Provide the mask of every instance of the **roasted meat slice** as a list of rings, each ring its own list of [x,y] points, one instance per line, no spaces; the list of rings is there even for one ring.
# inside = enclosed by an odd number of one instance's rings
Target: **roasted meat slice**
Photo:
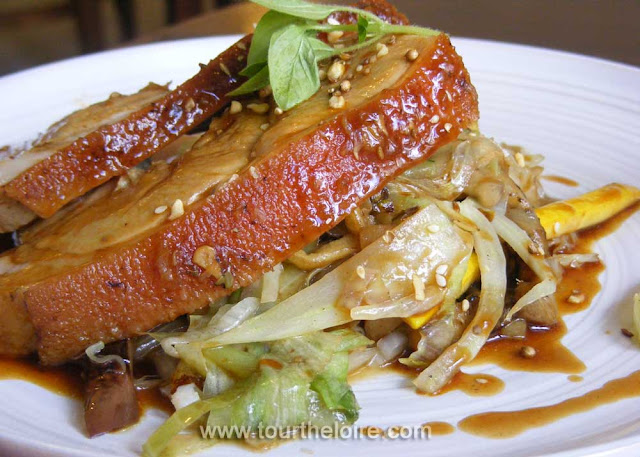
[[[51,137],[38,149],[25,152],[19,156],[28,166],[23,164],[13,171],[0,178],[7,196],[16,200],[41,217],[49,217],[69,202],[139,163],[205,120],[227,104],[228,100],[225,95],[240,84],[240,80],[236,75],[245,65],[244,59],[251,39],[248,35],[202,68],[199,73],[170,92],[153,97],[125,113],[118,113],[112,118],[107,117],[98,122],[74,115],[74,122],[64,123],[74,130],[72,135],[65,135],[53,141]],[[10,168],[5,163],[0,168]]]
[[[21,246],[0,256],[0,310],[7,315],[0,322],[0,355],[25,355],[35,351],[35,338],[33,326],[24,306],[22,294],[29,286],[52,276],[64,273],[101,255],[102,251],[121,243],[137,239],[165,224],[171,216],[170,206],[178,199],[188,204],[208,195],[248,164],[252,147],[263,132],[260,128],[265,117],[245,110],[241,115],[214,120],[209,131],[201,136],[184,136],[156,155],[145,171],[136,167],[117,180],[113,180],[75,201],[50,218],[38,222],[20,233]],[[115,288],[120,287],[119,283],[110,283]]]
[[[364,50],[347,63],[345,75],[351,78],[351,89],[343,95],[347,106],[336,110],[328,104],[327,83],[309,100],[282,115],[270,111],[263,115],[259,138],[251,148],[251,162],[204,198],[188,205],[181,216],[152,227],[127,240],[90,254],[91,259],[77,266],[60,271],[20,289],[19,300],[24,303],[38,335],[38,349],[42,362],[53,365],[76,355],[94,341],[113,341],[145,331],[157,325],[201,308],[211,300],[253,282],[269,269],[339,222],[365,198],[378,191],[388,180],[431,155],[437,148],[457,137],[461,130],[474,124],[478,116],[476,94],[461,60],[444,34],[436,37],[399,36],[383,58],[371,59],[376,49]],[[229,147],[234,137],[211,138]],[[404,57],[410,49],[418,56],[415,60]],[[367,71],[355,72],[358,64],[366,65]],[[211,254],[198,257],[197,250]]]
[[[130,95],[112,94],[108,99],[72,113],[54,124],[38,139],[27,149],[13,151],[8,149],[0,155],[0,232],[9,232],[27,224],[37,217],[33,211],[5,194],[6,185],[25,173],[33,173],[34,167],[100,127],[117,122],[164,96],[169,92],[166,87],[155,84],[151,84],[136,93]]]
[[[264,118],[246,110],[241,114],[214,120],[210,129],[189,152],[182,154],[194,144],[193,136],[184,135],[152,156],[151,166],[144,171],[139,167],[131,169],[117,180],[108,182],[67,205],[50,218],[38,222],[20,233],[22,246],[0,257],[0,308],[6,317],[0,321],[0,355],[25,355],[34,351],[36,339],[33,326],[25,308],[23,292],[32,285],[55,275],[62,275],[76,267],[90,261],[115,244],[128,242],[143,237],[145,232],[156,230],[171,216],[167,208],[177,201],[193,204],[198,198],[207,195],[247,165],[252,147],[263,132],[260,128]],[[407,19],[384,0],[363,0],[356,5],[370,11],[391,23],[407,23]],[[90,126],[101,106],[107,110],[115,99],[122,105],[125,98],[118,97],[108,103],[71,115],[72,122],[65,122],[67,134],[76,125]],[[0,204],[14,220],[27,217],[31,220],[36,215],[19,203],[0,194]],[[3,165],[5,179],[9,179],[8,171],[13,170],[14,175],[30,166],[29,154],[24,154],[15,162]],[[207,84],[213,87],[222,87],[223,82],[204,78],[203,73],[191,80],[191,87]],[[240,61],[245,41],[240,42],[224,55],[237,53]],[[342,15],[333,19],[347,22],[355,20],[352,15]],[[44,137],[49,139],[60,129],[53,129]],[[217,72],[213,76],[226,79],[228,74]],[[108,282],[110,287],[121,287],[122,283]],[[150,126],[146,133],[153,136],[155,126]],[[145,90],[156,89],[160,86],[151,86]],[[212,67],[211,63],[205,74],[209,74]],[[22,169],[14,165],[23,162]],[[7,216],[2,222],[11,222]]]

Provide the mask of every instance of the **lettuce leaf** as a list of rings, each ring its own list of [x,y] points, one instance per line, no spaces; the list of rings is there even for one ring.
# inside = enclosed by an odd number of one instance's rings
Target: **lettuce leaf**
[[[235,345],[203,350],[207,363],[237,376],[238,380],[233,386],[216,396],[193,403],[175,412],[149,439],[143,447],[143,454],[148,457],[160,455],[172,438],[189,426],[207,417],[206,424],[211,427],[227,427],[235,432],[223,438],[247,438],[246,433],[252,434],[265,427],[272,426],[282,429],[310,425],[320,426],[337,424],[348,425],[357,420],[359,408],[352,391],[347,382],[349,351],[369,345],[371,341],[357,332],[345,329],[328,332],[315,332],[262,345]]]

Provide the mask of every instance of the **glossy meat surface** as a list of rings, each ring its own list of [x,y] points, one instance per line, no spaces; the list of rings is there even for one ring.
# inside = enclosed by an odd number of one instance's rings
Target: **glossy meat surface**
[[[115,176],[120,175],[205,120],[228,103],[227,94],[242,82],[235,76],[245,65],[245,58],[251,37],[247,36],[202,68],[198,74],[161,98],[152,102],[148,102],[131,114],[111,123],[95,125],[88,132],[84,132],[69,142],[61,141],[48,147],[46,153],[18,175],[6,183],[4,190],[7,196],[18,201],[41,217],[50,217],[64,205]]]
[[[330,110],[325,87],[311,99],[275,120],[254,147],[255,161],[211,195],[189,207],[181,218],[168,222],[144,237],[101,251],[80,266],[37,282],[24,290],[24,302],[38,334],[38,351],[43,363],[56,364],[74,356],[95,341],[113,341],[148,330],[158,324],[199,309],[211,300],[251,283],[274,266],[336,224],[358,204],[404,170],[428,158],[436,149],[457,137],[461,130],[474,124],[478,116],[476,94],[461,60],[444,34],[434,38],[402,36],[389,49],[389,54],[371,65],[370,74],[353,77],[351,91],[345,94],[346,109]],[[212,246],[221,269],[231,281],[227,289],[193,262],[194,251],[201,246]],[[403,57],[409,49],[419,50],[419,58],[410,63]]]

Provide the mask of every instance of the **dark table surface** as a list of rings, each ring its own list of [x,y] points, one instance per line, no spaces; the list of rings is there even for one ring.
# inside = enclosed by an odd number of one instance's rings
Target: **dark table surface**
[[[479,38],[534,45],[580,53],[640,66],[640,0],[390,0],[415,23],[443,30],[454,36]],[[223,9],[211,11],[194,18],[141,37],[135,43],[224,34],[249,33],[265,10],[250,3],[241,3]],[[335,0],[331,3],[342,3]]]

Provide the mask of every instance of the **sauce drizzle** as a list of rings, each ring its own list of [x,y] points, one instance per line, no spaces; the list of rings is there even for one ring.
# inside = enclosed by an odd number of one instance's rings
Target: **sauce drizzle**
[[[537,428],[574,414],[589,411],[597,407],[640,395],[640,370],[634,372],[626,377],[613,380],[608,382],[598,389],[590,391],[581,396],[570,398],[559,403],[551,405],[526,409],[518,411],[482,413],[470,416],[458,422],[458,428],[468,433],[479,436],[491,438],[508,438],[516,436],[531,428]]]
[[[436,435],[447,435],[452,434],[455,430],[454,426],[446,422],[434,421],[436,422],[429,422],[422,424],[423,430],[427,431],[430,437]]]

